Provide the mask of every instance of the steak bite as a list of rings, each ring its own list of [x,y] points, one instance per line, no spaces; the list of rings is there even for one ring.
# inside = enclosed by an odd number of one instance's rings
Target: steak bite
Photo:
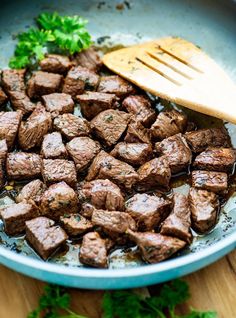
[[[77,54],[76,59],[77,64],[84,67],[88,69],[96,72],[101,68],[103,64],[101,59],[99,55],[95,50],[95,49],[91,47],[92,48],[87,49],[82,51]]]
[[[53,117],[66,113],[72,113],[74,110],[74,103],[70,95],[63,93],[53,93],[51,94],[42,96],[42,99],[44,103],[46,110],[50,112],[51,113]]]
[[[19,203],[8,206],[5,208],[1,210],[1,217],[4,225],[4,229],[7,235],[11,236],[15,236],[21,234],[25,229],[25,223],[28,219],[29,220],[38,216],[38,210],[36,206],[31,202],[21,202],[23,203]]]
[[[41,144],[43,140],[44,135],[48,133],[48,131],[50,131],[52,127],[52,121],[50,113],[46,112],[44,107],[40,104],[39,104],[28,118],[26,121],[22,121],[20,125],[18,135],[18,139],[20,146],[23,150],[28,150],[32,148],[41,146]]]
[[[102,76],[100,80],[97,91],[99,92],[108,93],[114,94],[122,99],[131,94],[135,94],[135,89],[133,85],[132,84],[121,77],[117,75],[112,75],[110,76]]]
[[[27,202],[31,200],[32,200],[37,204],[39,204],[41,199],[42,194],[47,190],[46,186],[41,180],[37,179],[35,180],[34,180],[25,185],[21,190],[15,200],[16,200],[17,203],[23,202]]]
[[[29,98],[26,94],[25,92],[12,91],[8,93],[10,94],[9,95],[11,103],[12,104],[14,109],[19,110],[20,110],[24,113],[22,114],[27,114],[31,112],[35,109],[36,105],[37,104],[32,103]]]
[[[130,239],[134,241],[138,246],[142,256],[143,260],[151,264],[160,262],[170,257],[177,252],[183,248],[187,243],[177,238],[172,237],[163,235],[158,233],[148,232],[135,232],[129,231],[129,235]]]
[[[2,139],[4,140],[0,140],[0,190],[5,184],[5,173],[6,159],[8,150],[7,146],[6,139]]]
[[[190,208],[191,212],[192,227],[197,233],[203,234],[209,232],[215,225],[217,221],[217,217],[219,208],[219,202],[218,197],[215,193],[205,190],[193,188],[190,188],[189,197]]]
[[[146,194],[137,194],[130,198],[125,204],[126,208],[126,212],[130,214],[137,224],[138,229],[141,231],[147,231],[152,230],[159,226],[160,223],[167,217],[171,210],[172,202],[168,199],[164,199],[164,198]]]
[[[28,82],[28,94],[30,98],[38,98],[41,96],[54,93],[59,91],[61,87],[62,79],[63,79],[62,75],[51,73],[39,71],[36,71],[32,76]]]
[[[162,225],[161,230],[161,234],[165,234],[164,235],[176,237],[180,239],[189,243],[191,242],[192,236],[190,231],[191,221],[190,209],[188,199],[185,195],[179,193],[175,193],[174,196],[174,205],[173,210],[170,215],[166,218]]]
[[[49,159],[60,159],[67,158],[67,151],[65,146],[63,143],[61,134],[58,132],[54,132],[44,136],[44,137],[41,150],[41,154],[44,158]]]
[[[7,100],[7,96],[4,91],[3,91],[1,87],[0,88],[0,106],[6,102]]]
[[[65,79],[64,85],[63,88],[63,92],[69,94],[74,98],[79,94],[83,93],[84,90],[96,90],[99,81],[99,77],[97,74],[90,70],[86,68],[79,66],[75,67],[73,67],[68,73]]]
[[[121,191],[118,186],[107,179],[103,180],[102,179],[98,179],[88,182],[86,182],[83,186],[80,192],[81,200],[85,202],[86,206],[89,202],[95,209],[102,209],[112,211],[124,211],[124,199]],[[83,209],[83,204],[82,205],[82,211]]]
[[[61,246],[65,243],[68,237],[65,232],[60,226],[56,226],[54,221],[45,217],[40,216],[31,220],[26,222],[26,239],[36,252],[45,260],[46,260]]]
[[[100,146],[98,142],[91,139],[92,138],[86,137],[77,137],[68,142],[66,146],[68,153],[73,160],[75,164],[77,172],[83,172],[90,164],[94,158],[99,152],[100,150]]]
[[[131,189],[138,179],[138,175],[134,168],[126,163],[116,159],[108,154],[102,150],[95,158],[90,166],[86,180],[89,181],[96,179],[108,179],[118,185],[127,189]]]
[[[59,183],[51,185],[43,194],[41,198],[40,204],[40,208],[41,214],[49,217],[57,221],[62,216],[66,214],[70,214],[77,213],[79,208],[78,203],[78,199],[76,194],[74,190],[68,185],[64,182],[59,182]]]
[[[151,132],[153,139],[157,140],[161,140],[179,133],[183,133],[186,128],[187,124],[187,118],[184,114],[174,110],[170,111],[166,111],[159,113],[156,120],[152,126],[151,128]]]
[[[44,71],[52,73],[64,74],[71,68],[72,64],[72,63],[68,57],[66,56],[55,54],[48,54],[44,59],[40,61],[40,66],[42,71]]]
[[[193,171],[191,176],[192,178],[192,186],[196,188],[208,190],[214,192],[219,192],[226,191],[228,187],[228,178],[227,173],[221,172],[208,171],[200,170],[196,170],[198,171]]]
[[[71,161],[66,160],[62,159],[43,159],[42,172],[43,179],[46,184],[49,185],[55,183],[64,181],[65,182],[72,187],[75,188],[77,183],[77,178],[75,166],[73,162]]]
[[[88,220],[82,216],[78,214],[67,214],[65,215],[60,217],[60,222],[68,235],[73,237],[82,235],[87,232],[91,231],[93,228],[93,224]]]
[[[29,98],[26,93],[26,89],[24,81],[25,71],[26,70],[24,70],[7,69],[2,71],[2,84],[5,90],[9,96],[11,102],[13,106],[16,110],[22,110],[23,114],[30,112],[35,108],[35,104],[31,102]]]
[[[9,112],[0,112],[0,139],[6,139],[7,145],[10,151],[13,148],[15,140],[21,120],[22,115],[21,112],[17,112],[11,111]]]
[[[226,148],[231,147],[231,145],[230,138],[227,131],[223,126],[222,128],[218,128],[202,129],[196,131],[192,131],[185,133],[184,137],[185,137],[189,145],[193,152],[197,153],[201,152],[205,150],[209,147],[221,147]]]
[[[138,189],[142,191],[149,190],[155,188],[161,187],[162,188],[168,188],[170,179],[171,177],[171,171],[168,162],[165,157],[161,157],[159,158],[155,158],[145,163],[139,168],[137,172],[139,176]]]
[[[1,80],[2,86],[7,93],[11,92],[9,91],[13,91],[24,92],[25,90],[25,85],[24,78],[26,70],[25,69],[21,70],[11,69],[6,69],[1,72],[2,77]]]
[[[118,99],[115,94],[102,93],[98,92],[85,92],[85,93],[81,95],[77,95],[77,97],[76,98],[80,105],[83,116],[90,120],[99,114],[99,113],[108,109],[115,109],[119,107]]]
[[[102,239],[98,233],[96,232],[92,232],[84,235],[81,247],[80,248],[79,255],[79,259],[81,263],[94,267],[103,268],[107,268],[108,266],[108,261],[106,244],[106,240]]]
[[[209,148],[198,155],[195,160],[193,166],[198,169],[205,170],[217,171],[226,172],[232,172],[236,159],[236,155],[233,149],[231,148]]]
[[[124,139],[124,141],[131,143],[150,143],[150,135],[149,130],[144,127],[141,123],[134,118],[131,118],[130,123],[129,123],[126,135]]]
[[[86,119],[79,117],[69,113],[65,113],[67,114],[60,115],[54,119],[54,128],[59,131],[60,131],[63,136],[67,139],[70,140],[76,137],[87,136],[88,136],[90,132],[90,128],[89,124]]]
[[[33,153],[17,152],[11,152],[13,153],[8,153],[6,164],[7,177],[11,180],[23,180],[35,178],[39,177],[41,174],[42,159],[41,158],[38,154]]]
[[[121,160],[131,165],[138,166],[142,165],[143,164],[147,161],[151,159],[153,154],[152,147],[150,144],[140,143],[133,143],[119,142],[114,148],[111,152],[110,154],[116,158]]]
[[[92,223],[95,225],[99,226],[108,231],[112,234],[113,233],[117,233],[119,234],[124,233],[129,229],[135,231],[136,229],[136,224],[134,220],[128,213],[117,211],[116,211],[95,210],[93,213],[92,218]]]
[[[174,174],[187,169],[191,163],[192,159],[192,153],[186,141],[183,137],[181,133],[176,135],[172,136],[165,139],[155,144],[155,149],[159,155],[164,156],[168,162],[172,173]]]
[[[91,122],[91,126],[93,131],[107,146],[111,146],[113,145],[119,140],[126,129],[130,116],[126,113],[121,111],[110,109],[109,109],[100,113],[95,117],[93,118]]]
[[[126,97],[122,103],[122,105],[129,113],[133,114],[137,121],[139,121],[146,127],[150,127],[151,124],[155,121],[156,115],[155,111],[152,107],[150,100],[146,97],[141,95],[131,95],[127,97]]]

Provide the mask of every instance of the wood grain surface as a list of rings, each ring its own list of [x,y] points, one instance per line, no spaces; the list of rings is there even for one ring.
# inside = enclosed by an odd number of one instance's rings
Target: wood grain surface
[[[215,309],[218,313],[220,318],[236,318],[236,250],[214,264],[183,278],[188,282],[190,286],[192,296],[188,303],[192,307],[204,310]],[[43,289],[44,283],[17,273],[10,270],[0,265],[0,318],[26,318],[28,313],[36,307],[38,303],[38,299]],[[77,312],[85,315],[90,318],[101,318],[101,303],[103,291],[95,291],[74,289],[70,291],[72,296],[72,308]],[[185,313],[187,305],[184,305],[179,308],[179,313]],[[155,290],[155,285],[151,290]]]

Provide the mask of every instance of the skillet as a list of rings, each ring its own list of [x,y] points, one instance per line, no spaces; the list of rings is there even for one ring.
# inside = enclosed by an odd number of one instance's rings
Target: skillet
[[[188,0],[150,0],[130,1],[66,0],[36,0],[8,1],[2,0],[0,6],[0,68],[6,67],[14,48],[14,37],[18,32],[26,30],[32,24],[33,18],[43,11],[57,11],[61,14],[78,14],[88,18],[90,22],[88,27],[95,40],[103,46],[117,44],[128,45],[151,39],[169,35],[182,37],[193,42],[201,47],[223,67],[236,83],[236,1]],[[71,248],[71,251],[64,256],[56,257],[47,262],[41,261],[24,242],[22,238],[14,239],[7,238],[0,223],[0,263],[29,276],[53,283],[74,287],[97,289],[112,289],[138,287],[161,282],[185,275],[201,268],[215,261],[232,250],[236,247],[236,192],[232,192],[230,197],[222,209],[220,220],[214,231],[203,237],[198,237],[193,243],[191,248],[173,259],[154,265],[145,265],[135,258],[125,258],[123,251],[114,252],[111,259],[111,265],[109,270],[82,268],[78,262],[78,256],[76,248]],[[236,126],[226,124],[231,136],[234,148],[236,146]],[[11,200],[9,196],[0,196],[0,205],[8,204]]]

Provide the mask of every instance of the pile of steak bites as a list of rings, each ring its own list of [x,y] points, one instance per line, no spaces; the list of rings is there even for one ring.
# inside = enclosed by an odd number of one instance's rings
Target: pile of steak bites
[[[14,111],[0,111],[0,183],[2,189],[8,182],[29,180],[21,189],[15,199],[15,204],[2,208],[1,216],[6,234],[11,237],[25,234],[26,241],[45,261],[69,240],[81,240],[81,246],[78,252],[79,261],[85,265],[104,268],[108,267],[110,251],[122,246],[138,246],[139,252],[144,261],[152,264],[168,258],[192,242],[192,230],[200,234],[208,233],[215,225],[217,221],[221,198],[228,191],[228,178],[232,173],[236,158],[229,136],[225,128],[196,129],[193,123],[188,121],[184,113],[174,110],[157,113],[147,95],[117,75],[101,75],[102,62],[94,49],[90,49],[81,53],[72,61],[67,56],[49,55],[40,63],[40,69],[27,76],[25,70],[3,70],[1,74],[0,103],[2,107],[8,103]],[[188,196],[171,191],[170,182],[172,177],[180,173],[191,173],[191,187]],[[75,105],[79,105],[83,117],[74,114]]]

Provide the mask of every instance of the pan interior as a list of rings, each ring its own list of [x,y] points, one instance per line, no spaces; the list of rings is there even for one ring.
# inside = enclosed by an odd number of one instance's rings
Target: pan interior
[[[110,1],[91,1],[83,0],[79,1],[53,0],[49,2],[45,0],[36,0],[8,1],[2,0],[1,4],[0,35],[0,68],[7,68],[8,58],[12,55],[15,43],[15,37],[18,32],[26,30],[32,25],[33,19],[42,11],[57,11],[62,14],[76,14],[81,15],[89,19],[89,31],[93,36],[95,44],[105,49],[115,45],[119,46],[137,43],[164,36],[179,36],[191,41],[198,45],[219,63],[228,73],[236,83],[236,44],[235,37],[236,31],[235,6],[229,1],[191,0],[170,0]],[[191,247],[184,251],[184,254],[194,253],[207,247],[222,239],[231,233],[236,231],[236,192],[232,190],[231,195],[222,209],[218,224],[212,232],[204,236],[196,236]],[[135,248],[128,251],[117,250],[112,253],[110,268],[120,268],[138,266],[142,263]],[[0,224],[0,244],[6,248],[30,257],[39,258],[26,243],[22,237],[16,238],[8,238],[2,230],[2,224]],[[69,252],[55,256],[49,261],[71,266],[81,266],[78,260],[78,243],[68,245]],[[204,123],[197,113],[191,112],[190,116],[199,121],[201,126],[211,126],[212,117],[204,117]],[[236,148],[236,126],[226,123],[234,145]],[[0,198],[0,207],[11,203],[11,198],[4,193]],[[175,191],[186,193],[188,186],[176,183]],[[213,125],[217,124],[213,119]]]

